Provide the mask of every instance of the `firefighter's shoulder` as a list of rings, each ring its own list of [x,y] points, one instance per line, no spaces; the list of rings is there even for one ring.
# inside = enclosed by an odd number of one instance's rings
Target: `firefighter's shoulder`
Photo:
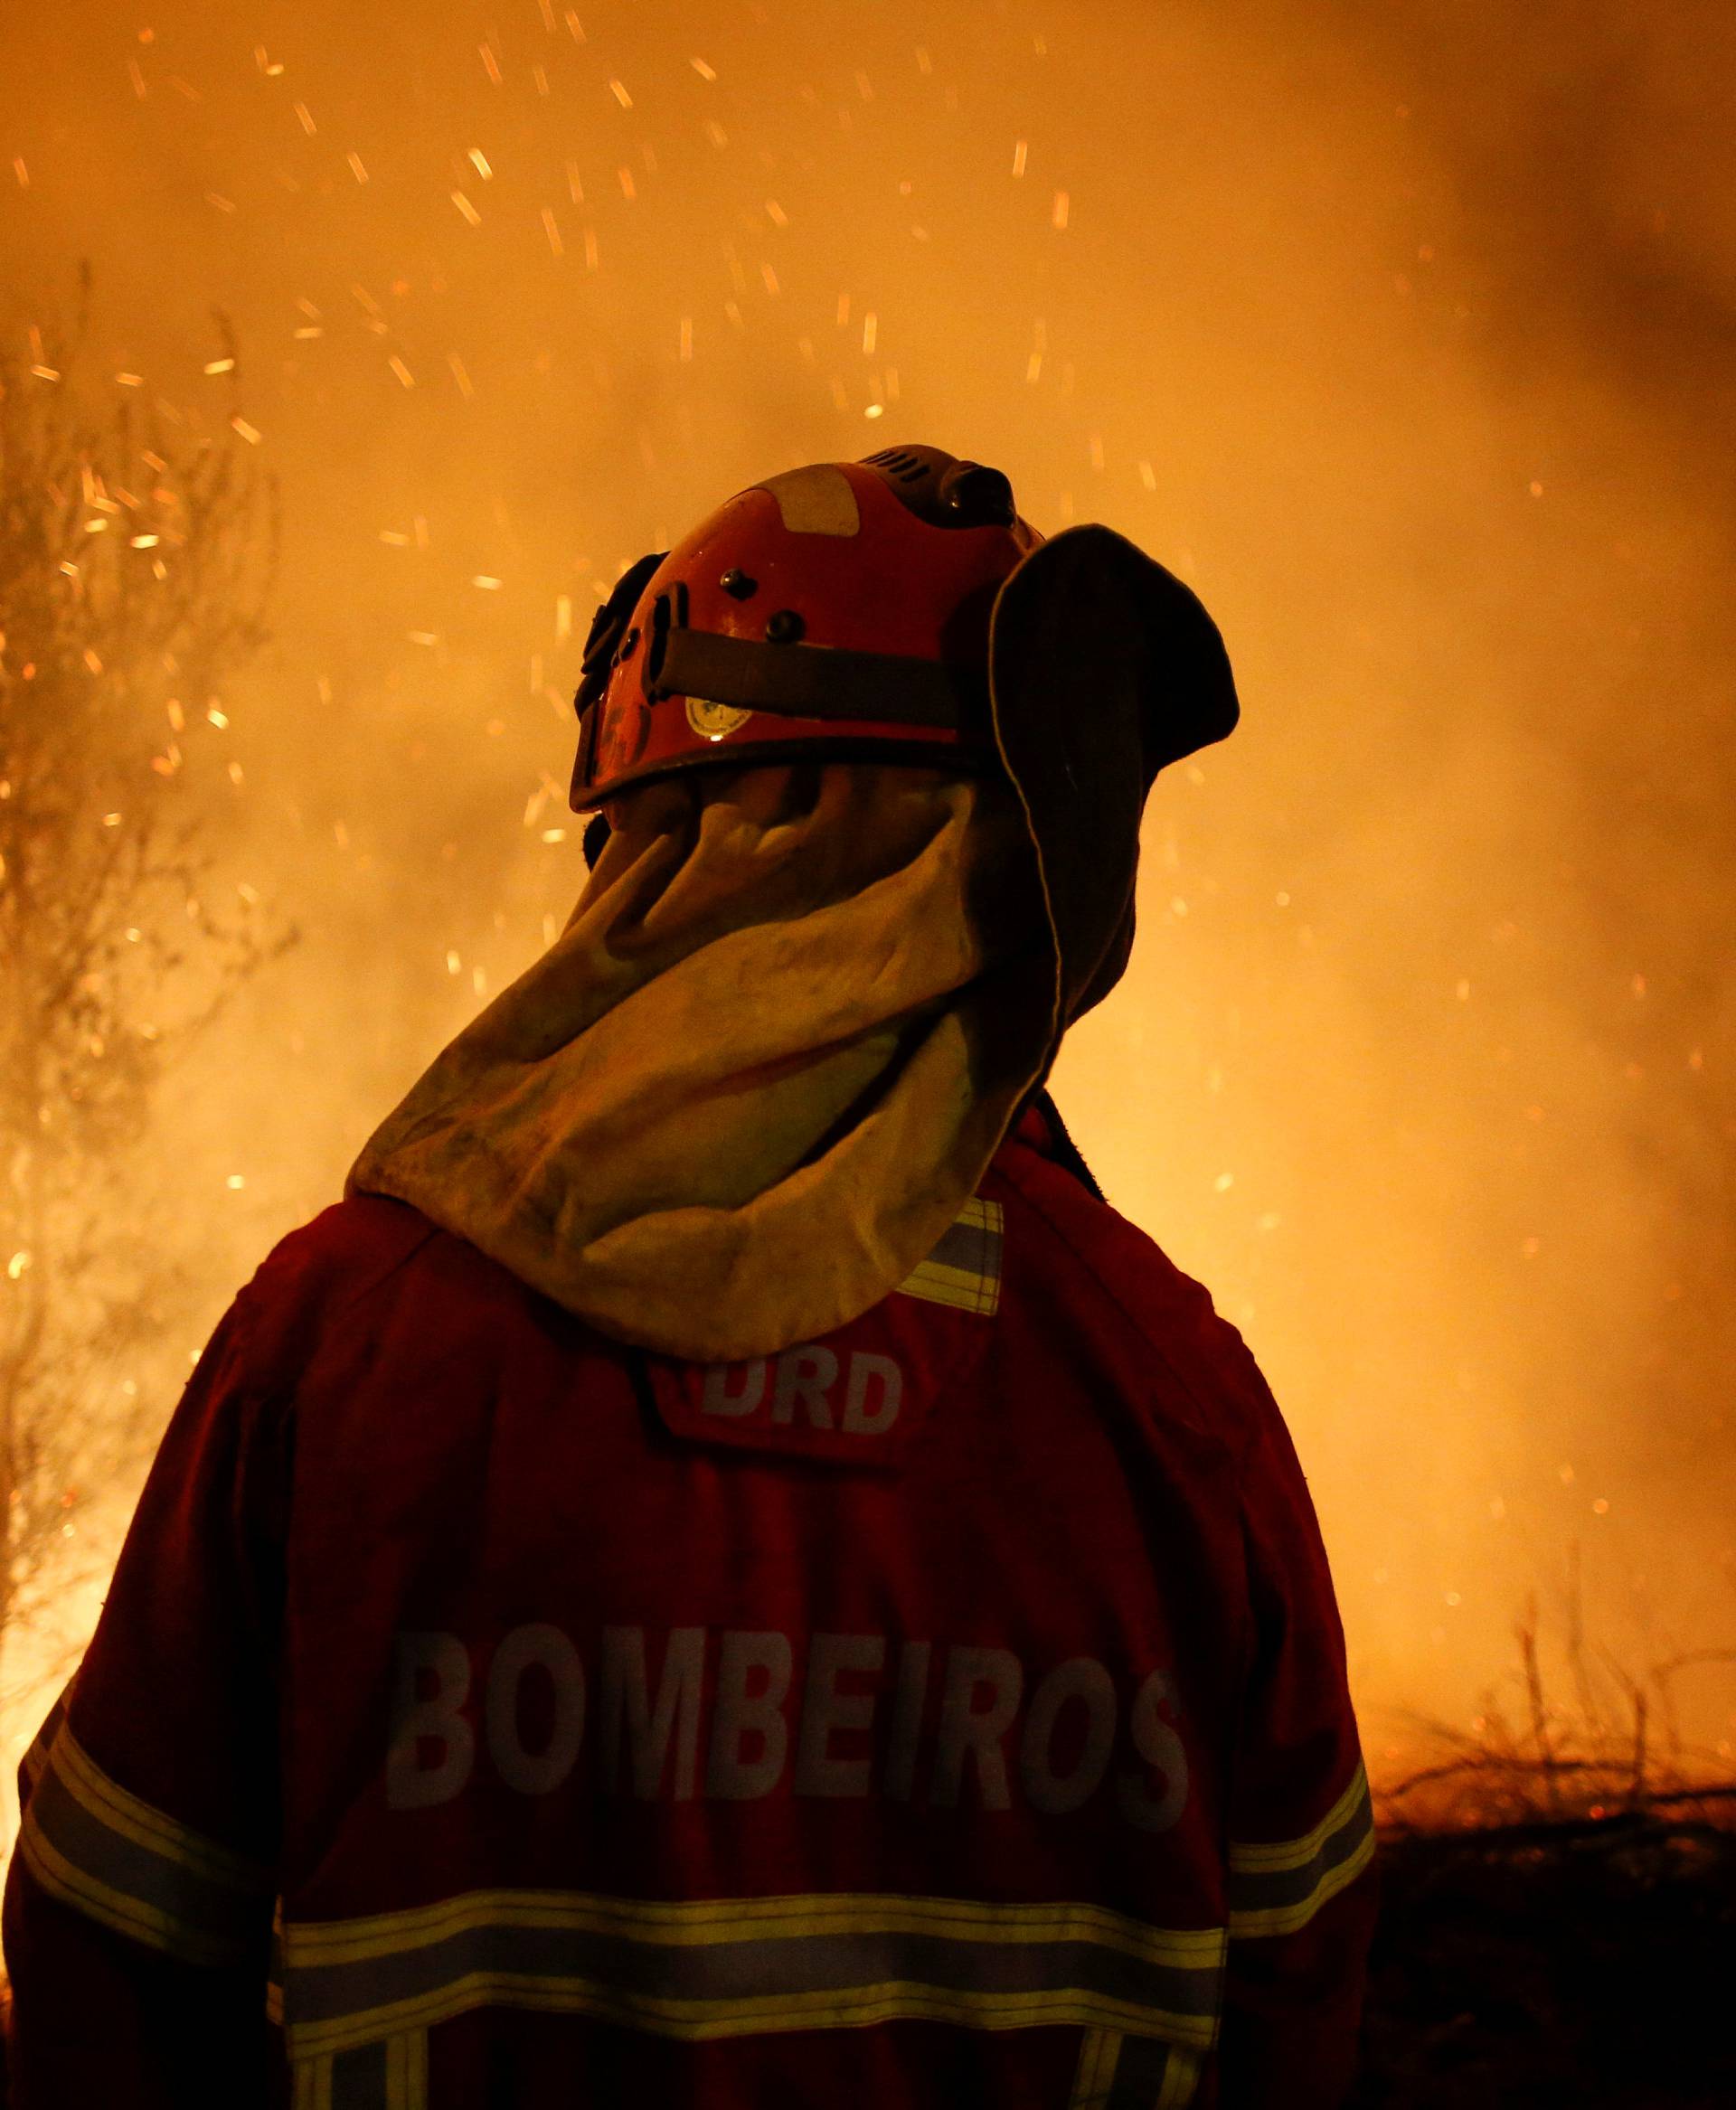
[[[237,1301],[262,1315],[267,1310],[329,1312],[333,1305],[368,1295],[439,1235],[438,1227],[419,1211],[403,1203],[375,1197],[354,1197],[335,1203],[280,1239],[264,1259]]]
[[[413,1310],[420,1326],[458,1328],[486,1322],[503,1300],[518,1303],[530,1295],[505,1267],[405,1202],[382,1196],[357,1194],[334,1204],[278,1242],[235,1302],[256,1345],[293,1354],[326,1336],[373,1328],[392,1311]]]
[[[251,1363],[279,1376],[338,1376],[357,1362],[371,1368],[386,1349],[404,1365],[434,1365],[452,1357],[498,1357],[504,1340],[524,1340],[555,1328],[566,1346],[618,1361],[618,1352],[577,1319],[569,1319],[505,1266],[410,1205],[381,1194],[348,1194],[273,1247],[233,1306]]]
[[[1072,1322],[1082,1334],[1118,1348],[1129,1366],[1145,1370],[1150,1381],[1137,1388],[1156,1412],[1192,1427],[1241,1454],[1280,1418],[1266,1382],[1237,1328],[1219,1314],[1207,1288],[1175,1265],[1151,1237],[1085,1186],[1070,1170],[1037,1150],[1015,1146],[998,1153],[994,1175],[1007,1204],[1006,1263],[1009,1293],[1052,1307],[1058,1323]]]

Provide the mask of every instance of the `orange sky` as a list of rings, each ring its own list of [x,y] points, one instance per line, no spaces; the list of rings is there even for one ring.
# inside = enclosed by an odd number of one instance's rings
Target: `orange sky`
[[[527,959],[581,880],[576,835],[539,781],[565,782],[578,640],[601,588],[733,488],[775,469],[913,438],[1002,465],[1039,527],[1102,518],[1190,579],[1223,626],[1244,692],[1243,730],[1153,797],[1135,970],[1063,1056],[1056,1094],[1106,1186],[1246,1331],[1293,1423],[1332,1546],[1373,1755],[1404,1747],[1406,1708],[1464,1721],[1512,1666],[1508,1631],[1528,1592],[1558,1611],[1577,1546],[1590,1637],[1633,1672],[1729,1639],[1732,1609],[1731,878],[1736,814],[1731,699],[1736,29],[1717,6],[1304,5],[769,0],[760,5],[175,5],[15,12],[0,35],[0,320],[12,331],[65,311],[79,259],[96,270],[96,360],[219,420],[217,308],[241,344],[241,400],[281,487],[285,546],[270,651],[224,702],[246,788],[204,818],[212,848],[304,931],[165,1115],[167,1202],[245,1270],[269,1239],[334,1195],[354,1145],[447,1033]],[[1679,1681],[1696,1737],[1736,1739],[1727,1670]]]

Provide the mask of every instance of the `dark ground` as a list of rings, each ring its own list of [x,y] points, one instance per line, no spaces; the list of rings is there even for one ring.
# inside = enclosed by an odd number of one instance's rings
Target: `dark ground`
[[[1383,1908],[1373,1955],[1363,2075],[1351,2104],[1357,2110],[1736,2110],[1736,1831],[1694,1814],[1653,1812],[1387,1838],[1382,1858]]]

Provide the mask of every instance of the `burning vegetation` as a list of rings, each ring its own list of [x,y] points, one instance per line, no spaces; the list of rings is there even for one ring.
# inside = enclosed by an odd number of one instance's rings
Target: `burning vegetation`
[[[58,331],[32,328],[26,353],[0,351],[0,942],[7,994],[0,1013],[0,1147],[6,1245],[0,1322],[0,1640],[16,1706],[33,1703],[82,1640],[55,1616],[65,1599],[82,1606],[113,1559],[113,1522],[102,1496],[135,1482],[161,1424],[162,1344],[198,1303],[197,1271],[210,1261],[197,1237],[155,1216],[152,1163],[161,1092],[240,984],[280,944],[248,889],[222,902],[208,888],[210,847],[242,769],[222,757],[226,681],[259,650],[272,553],[271,500],[238,410],[215,434],[127,376],[92,389],[82,312]]]

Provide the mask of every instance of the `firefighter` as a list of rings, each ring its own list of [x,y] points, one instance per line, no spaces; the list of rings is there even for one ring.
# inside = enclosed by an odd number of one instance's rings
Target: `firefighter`
[[[1133,2110],[1186,2105],[1326,2110],[1348,2086],[1373,1902],[1372,1825],[1328,1568],[1291,1442],[1251,1358],[1205,1295],[1103,1201],[1042,1088],[1066,1027],[1116,982],[1129,951],[1140,810],[1157,769],[1231,730],[1237,700],[1218,631],[1185,586],[1104,527],[1038,537],[998,472],[918,446],[771,476],[627,573],[598,617],[583,663],[573,806],[590,814],[590,878],[560,939],[444,1052],[362,1152],[344,1201],[278,1246],[221,1323],[165,1434],[84,1663],[24,1765],[24,1817],[5,1899],[18,2106],[291,2102],[299,2110],[596,2105]]]

